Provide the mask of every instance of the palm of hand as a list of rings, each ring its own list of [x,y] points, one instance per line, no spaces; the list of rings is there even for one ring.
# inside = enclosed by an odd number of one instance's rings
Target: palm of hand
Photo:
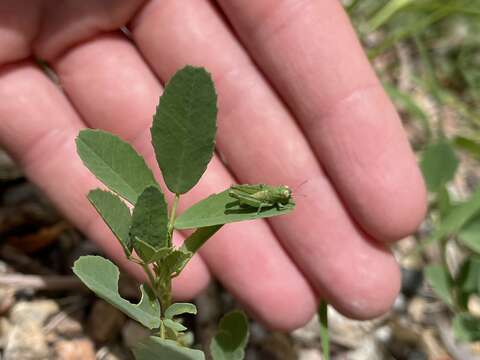
[[[85,193],[99,184],[83,166],[75,153],[74,138],[83,127],[101,128],[115,133],[133,144],[155,168],[148,130],[163,82],[177,69],[186,64],[203,65],[213,73],[219,95],[218,152],[196,190],[181,204],[180,209],[235,182],[297,185],[307,180],[296,200],[299,208],[287,218],[229,226],[211,240],[173,286],[178,298],[190,297],[206,286],[211,272],[258,317],[272,327],[288,329],[306,322],[315,311],[317,298],[322,295],[347,315],[362,318],[378,315],[390,306],[399,286],[399,272],[393,257],[382,243],[400,238],[414,230],[425,212],[425,194],[421,178],[396,114],[369,66],[337,1],[285,1],[263,0],[245,6],[244,2],[221,0],[217,8],[206,0],[184,2],[174,1],[82,1],[73,1],[1,4],[0,55],[0,141],[23,166],[26,173],[74,223],[118,262],[125,264],[122,251],[85,199]],[[34,57],[44,59],[57,74],[61,89],[50,81],[33,61]],[[131,33],[130,38],[118,29],[125,25]]]

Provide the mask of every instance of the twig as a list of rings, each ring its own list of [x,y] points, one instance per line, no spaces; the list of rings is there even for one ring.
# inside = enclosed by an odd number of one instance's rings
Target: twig
[[[52,318],[50,320],[43,328],[44,332],[47,334],[51,332],[56,329],[59,324],[63,322],[66,318],[73,314],[87,305],[86,301],[81,301],[75,304],[72,304],[64,310],[57,314]]]
[[[52,275],[55,273],[53,271],[41,264],[39,262],[25,254],[21,251],[12,246],[8,245],[0,246],[0,258],[1,258],[11,264],[17,271],[21,271],[41,275]]]
[[[7,274],[5,275],[0,275],[0,287],[3,286],[11,287],[17,290],[27,289],[41,291],[53,291],[66,290],[86,292],[90,290],[75,276],[63,275],[42,276],[36,275],[14,274]],[[139,298],[139,293],[138,288],[134,289],[127,288],[122,292],[125,297],[135,299]]]
[[[0,275],[0,286],[8,286],[17,289],[47,290],[51,291],[56,290],[80,290],[84,291],[88,290],[79,279],[73,276],[47,275],[49,276],[30,275],[18,274],[7,274],[5,275]]]

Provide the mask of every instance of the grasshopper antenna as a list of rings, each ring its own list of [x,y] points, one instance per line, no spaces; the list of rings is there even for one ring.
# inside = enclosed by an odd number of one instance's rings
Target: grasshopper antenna
[[[295,193],[295,196],[299,196],[306,197],[306,195],[304,194],[300,194],[302,193],[298,194],[296,193],[301,187],[309,181],[309,179],[307,179],[305,180],[299,184],[294,186],[292,189]]]

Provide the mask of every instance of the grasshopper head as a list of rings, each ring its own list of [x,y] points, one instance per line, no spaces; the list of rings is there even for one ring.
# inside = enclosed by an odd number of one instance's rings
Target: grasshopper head
[[[292,192],[290,188],[288,186],[284,185],[282,186],[281,186],[279,190],[280,196],[284,202],[288,202],[290,200]]]

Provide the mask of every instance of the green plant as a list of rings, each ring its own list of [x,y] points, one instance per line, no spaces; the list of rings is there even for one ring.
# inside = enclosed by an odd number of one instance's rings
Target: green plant
[[[323,356],[323,360],[330,360],[330,340],[328,324],[328,305],[326,301],[322,299],[319,306],[318,313],[319,322],[320,328],[320,335],[322,346]]]
[[[421,165],[428,188],[432,195],[431,216],[436,228],[421,244],[422,248],[429,244],[438,244],[442,260],[441,264],[433,264],[426,267],[424,275],[434,291],[455,315],[453,321],[453,329],[457,339],[464,341],[480,341],[480,318],[476,315],[469,312],[468,302],[470,298],[480,296],[480,189],[476,190],[467,200],[455,204],[450,198],[447,185],[454,177],[458,164],[457,156],[450,144],[445,139],[428,145],[422,156]],[[458,271],[449,268],[447,262],[447,242],[454,240],[467,254],[462,262]]]
[[[184,346],[182,340],[187,329],[177,318],[184,314],[196,314],[197,308],[191,303],[173,303],[171,292],[172,279],[180,274],[188,262],[201,246],[226,223],[276,216],[289,213],[295,207],[287,187],[253,186],[257,188],[268,189],[268,194],[262,192],[259,205],[239,200],[231,195],[238,187],[231,188],[202,200],[177,216],[176,210],[181,196],[191,190],[200,179],[213,155],[216,130],[216,93],[210,76],[204,69],[187,66],[175,74],[168,83],[158,105],[151,130],[152,141],[157,161],[167,187],[174,196],[173,204],[169,210],[162,190],[142,157],[128,144],[113,134],[98,130],[82,130],[76,140],[78,154],[86,166],[109,190],[94,189],[88,194],[88,198],[120,243],[127,258],[141,266],[149,281],[141,286],[141,301],[137,304],[133,304],[120,296],[118,289],[119,270],[111,261],[99,256],[83,256],[74,263],[73,271],[93,292],[150,330],[152,335],[132,348],[137,360],[169,359],[204,359],[204,352]],[[210,351],[214,359],[243,359],[248,336],[248,321],[243,313],[236,311],[226,315],[221,321],[219,331],[211,343]],[[196,229],[179,248],[172,244],[172,235],[174,230]],[[265,197],[277,189],[288,190],[288,197],[265,201]],[[241,189],[253,187],[248,185],[240,185]],[[133,211],[128,207],[124,200],[132,205]],[[255,198],[255,194],[250,194],[248,199]]]
[[[420,125],[415,133],[413,146],[422,153],[420,164],[429,192],[429,208],[427,223],[432,229],[428,235],[417,234],[421,241],[415,255],[424,255],[421,250],[428,246],[437,246],[441,257],[439,262],[426,267],[425,276],[435,292],[449,308],[454,315],[453,328],[458,339],[468,341],[480,340],[480,317],[468,311],[468,300],[480,296],[480,187],[460,202],[452,196],[452,182],[457,173],[460,153],[475,167],[480,157],[480,95],[479,57],[480,41],[476,34],[480,28],[480,9],[475,1],[463,0],[352,0],[345,3],[347,9],[371,60],[378,64],[377,71],[387,91],[410,126],[416,127],[415,120]],[[447,245],[452,242],[461,248],[465,256],[459,270],[447,266]],[[447,111],[454,114],[455,121],[447,118]]]

